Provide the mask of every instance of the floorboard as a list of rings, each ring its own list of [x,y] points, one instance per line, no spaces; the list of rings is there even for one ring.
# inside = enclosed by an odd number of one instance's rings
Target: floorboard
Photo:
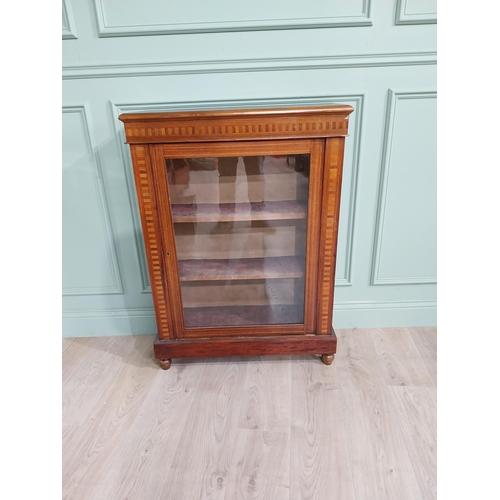
[[[434,500],[436,496],[436,327],[338,330],[338,353],[332,366],[323,365],[318,356],[223,358],[188,360],[174,360],[169,371],[161,371],[153,355],[153,336],[63,339],[63,416],[62,437],[63,459],[63,500],[102,500],[142,499],[159,500],[265,500]]]

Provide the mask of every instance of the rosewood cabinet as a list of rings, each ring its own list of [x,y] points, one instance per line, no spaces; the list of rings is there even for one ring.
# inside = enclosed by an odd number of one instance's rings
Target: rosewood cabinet
[[[125,125],[127,142],[130,146],[152,289],[158,332],[154,345],[155,356],[166,370],[173,358],[192,357],[303,354],[320,354],[325,365],[332,363],[336,349],[336,337],[332,327],[334,283],[344,144],[348,128],[348,116],[354,109],[349,106],[135,114],[123,114],[119,118]]]

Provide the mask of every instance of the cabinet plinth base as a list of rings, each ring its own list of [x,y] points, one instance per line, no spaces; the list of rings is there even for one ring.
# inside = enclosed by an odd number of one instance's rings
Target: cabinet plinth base
[[[321,355],[324,364],[331,364],[336,351],[337,339],[334,331],[329,335],[293,335],[269,337],[235,337],[217,338],[160,340],[157,336],[154,343],[155,358],[161,360],[160,365],[165,369],[169,369],[172,358],[193,358],[237,356],[293,355],[331,353]]]

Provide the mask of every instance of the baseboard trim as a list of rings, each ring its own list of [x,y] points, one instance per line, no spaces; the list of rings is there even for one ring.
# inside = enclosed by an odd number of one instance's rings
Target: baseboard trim
[[[370,328],[424,326],[433,326],[437,324],[437,301],[394,301],[390,302],[358,301],[359,302],[340,303],[335,305],[333,325],[335,329],[358,328]],[[155,317],[153,308],[128,309],[67,311],[63,313],[63,337],[119,336],[126,335],[157,334]]]
[[[356,302],[340,304],[335,305],[334,312],[333,325],[335,329],[350,328],[370,328],[424,326],[433,326],[437,324],[437,301],[403,301],[381,302],[368,302]]]

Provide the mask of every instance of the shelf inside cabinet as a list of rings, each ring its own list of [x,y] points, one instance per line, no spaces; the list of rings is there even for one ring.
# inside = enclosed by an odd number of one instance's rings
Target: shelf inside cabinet
[[[222,326],[241,326],[254,325],[277,324],[299,324],[303,323],[303,318],[304,306],[301,304],[287,304],[287,305],[251,306],[227,306],[184,308],[185,327],[188,328]]]
[[[305,204],[295,200],[288,201],[281,201],[246,203],[197,204],[199,205],[185,204],[172,204],[172,217],[174,223],[213,222],[248,221],[306,219],[306,209]]]
[[[303,258],[292,256],[284,257],[256,258],[228,259],[201,259],[179,260],[179,271],[180,281],[213,281],[267,279],[300,278],[304,276],[304,265]]]

